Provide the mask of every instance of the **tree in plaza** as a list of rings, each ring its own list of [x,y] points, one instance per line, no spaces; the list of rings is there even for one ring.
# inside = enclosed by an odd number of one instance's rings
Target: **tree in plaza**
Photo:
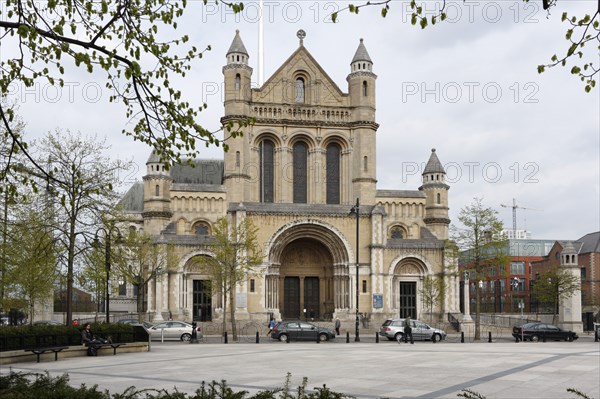
[[[50,163],[51,174],[56,177],[47,186],[54,199],[55,217],[52,225],[58,244],[59,263],[66,269],[66,321],[69,325],[72,320],[72,296],[75,273],[75,266],[86,248],[84,236],[94,233],[98,220],[102,220],[102,216],[112,210],[118,198],[113,188],[117,181],[117,177],[124,167],[122,163],[112,161],[102,154],[109,148],[95,137],[58,131],[46,135],[36,146],[38,160]]]
[[[571,67],[570,73],[578,77],[584,84],[584,91],[589,92],[596,87],[598,74],[600,70],[599,66],[594,64],[597,60],[597,50],[600,50],[600,3],[589,2],[591,12],[579,17],[563,12],[561,16],[561,21],[566,22],[568,26],[565,37],[568,42],[568,48],[559,56],[555,54],[550,59],[550,63],[536,66],[538,73],[542,73],[548,68],[559,66],[566,66],[568,60],[580,60],[577,65]],[[438,24],[446,20],[448,4],[445,0],[430,2],[411,0],[409,4],[410,8],[411,25],[418,25],[423,29],[429,26]],[[393,0],[385,0],[373,1],[369,0],[356,4],[352,3],[340,10],[331,14],[331,18],[333,22],[337,21],[339,13],[344,11],[354,14],[358,14],[360,10],[366,7],[380,7],[381,14],[384,18],[393,11],[390,5]],[[548,17],[550,17],[550,9],[558,4],[558,0],[540,0],[544,10],[548,10]],[[585,44],[591,44],[593,55],[591,60],[583,59]],[[529,0],[521,0],[525,3],[533,2]],[[540,4],[539,0],[534,4]]]
[[[555,266],[539,274],[533,282],[532,291],[535,298],[542,304],[546,304],[551,306],[553,317],[553,324],[556,324],[557,314],[558,307],[560,300],[565,300],[570,298],[576,293],[581,290],[581,282],[578,277],[559,267]]]
[[[237,333],[235,316],[236,302],[236,289],[238,285],[246,281],[253,272],[262,262],[262,253],[257,242],[257,233],[258,229],[250,219],[246,218],[240,221],[231,220],[225,217],[219,219],[213,226],[212,241],[209,245],[213,256],[201,256],[194,258],[204,272],[210,276],[212,283],[212,287],[216,288],[222,297],[224,310],[223,315],[223,329],[226,330],[227,319],[226,315],[228,304],[232,327],[233,339],[237,341]]]
[[[440,276],[436,277],[431,276],[427,276],[423,279],[422,286],[419,291],[423,302],[424,307],[429,310],[430,318],[430,322],[433,322],[433,308],[442,302],[443,300],[446,287],[443,277]]]
[[[185,158],[194,159],[200,153],[195,144],[228,146],[198,122],[199,114],[207,105],[193,106],[173,82],[183,77],[211,46],[201,49],[187,42],[190,36],[178,34],[176,30],[188,4],[188,0],[117,0],[113,1],[79,0],[52,0],[43,2],[7,0],[0,12],[0,31],[4,53],[0,61],[0,98],[9,95],[12,85],[17,84],[30,88],[40,83],[63,87],[65,71],[72,67],[82,68],[89,73],[102,76],[106,86],[112,93],[109,101],[123,103],[131,123],[121,133],[152,146],[166,163],[175,163]],[[10,125],[15,115],[11,108],[0,103],[0,121],[11,138],[11,151],[20,151],[28,156],[31,163],[50,180],[59,180],[62,176],[54,175],[30,154],[27,144]],[[232,123],[222,127],[232,136],[239,134]],[[243,6],[220,0],[222,4],[238,12]],[[247,125],[247,121],[240,121],[240,125]]]
[[[473,202],[461,209],[458,218],[463,227],[452,226],[452,237],[460,250],[460,259],[466,270],[470,272],[476,283],[475,288],[475,340],[480,340],[481,288],[477,282],[484,280],[488,277],[486,271],[490,266],[506,263],[507,256],[506,249],[506,242],[502,239],[501,232],[503,228],[502,222],[497,217],[497,211],[484,206],[481,198],[474,198]]]
[[[115,276],[122,278],[124,282],[129,282],[137,288],[137,305],[138,321],[142,321],[144,294],[147,290],[148,284],[176,267],[179,261],[172,245],[165,243],[159,243],[150,235],[146,233],[130,230],[124,237],[122,241],[113,246],[114,250],[113,257],[114,261],[112,271]]]
[[[30,323],[32,323],[35,315],[36,305],[44,305],[53,300],[53,290],[58,274],[56,259],[56,242],[52,228],[47,222],[52,219],[52,209],[42,197],[29,196],[29,200],[19,205],[15,219],[9,228],[9,268],[12,296],[20,299],[27,304],[27,311]]]

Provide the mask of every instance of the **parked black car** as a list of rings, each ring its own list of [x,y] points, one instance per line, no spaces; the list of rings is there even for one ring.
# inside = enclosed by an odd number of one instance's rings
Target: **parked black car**
[[[522,336],[524,341],[530,340],[528,341],[536,342],[545,338],[546,340],[563,341],[568,341],[570,342],[575,340],[579,337],[575,332],[561,329],[557,326],[550,324],[535,322],[537,323],[527,323],[522,326],[514,326],[512,336],[518,341],[520,341]]]
[[[335,338],[335,333],[327,328],[323,328],[311,323],[302,321],[284,321],[276,324],[270,335],[271,339],[275,339],[283,342],[304,340],[309,341],[317,341],[317,336],[320,341],[326,341]]]

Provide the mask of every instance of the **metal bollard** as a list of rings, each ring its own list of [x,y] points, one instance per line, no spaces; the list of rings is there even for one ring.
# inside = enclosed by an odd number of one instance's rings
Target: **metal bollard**
[[[464,332],[461,332],[461,341],[459,342],[464,343]]]
[[[223,334],[224,342],[226,345],[228,342],[228,335],[226,330]]]
[[[320,337],[318,333],[317,332],[316,343],[319,344],[320,344]]]
[[[256,343],[258,344],[260,342],[259,337],[259,333],[257,330],[256,335]]]
[[[492,343],[492,333],[490,332],[488,332],[488,342],[491,343]]]
[[[544,331],[542,334],[542,336],[543,340],[541,341],[546,342],[546,335]]]
[[[379,343],[379,335],[380,334],[376,333],[375,332],[376,338],[375,342],[378,343]]]
[[[346,337],[346,343],[349,343],[350,341],[349,332],[347,332]]]
[[[436,343],[437,339],[437,338],[436,334],[433,334],[431,338],[432,342],[432,343]]]
[[[596,328],[595,331],[595,337],[594,341],[597,342],[598,342],[600,338],[599,339],[600,332],[600,328]]]
[[[288,335],[287,338],[286,343],[288,343],[288,345],[291,341],[290,337]]]

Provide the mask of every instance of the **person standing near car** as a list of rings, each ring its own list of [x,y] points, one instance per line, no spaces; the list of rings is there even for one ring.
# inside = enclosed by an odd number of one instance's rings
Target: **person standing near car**
[[[408,342],[408,338],[410,335],[410,340],[411,344],[415,344],[414,343],[412,332],[412,328],[411,323],[412,323],[411,318],[407,316],[404,321],[404,342],[406,343]]]
[[[275,319],[272,317],[271,316],[268,326],[269,332],[268,330],[267,336],[269,336],[273,330],[275,326]]]
[[[336,335],[340,336],[340,331],[341,323],[339,319],[339,318],[336,317],[334,325],[336,333]]]

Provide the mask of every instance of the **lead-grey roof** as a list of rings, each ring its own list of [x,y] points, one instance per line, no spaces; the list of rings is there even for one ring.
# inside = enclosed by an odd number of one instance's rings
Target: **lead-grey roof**
[[[381,189],[383,190],[376,190],[376,197],[389,198],[426,198],[426,194],[424,192],[416,190],[387,190]]]
[[[208,185],[222,185],[223,181],[224,164],[224,160],[198,159],[192,161],[193,167],[186,162],[181,164],[173,165],[170,171],[170,175],[173,180],[175,190],[177,184]],[[209,191],[222,191],[220,190],[212,190],[205,187]]]
[[[240,53],[249,56],[247,51],[245,47],[239,34],[239,30],[236,30],[236,34],[228,51],[227,54],[228,55],[231,53]]]
[[[151,163],[161,163],[161,160],[158,154],[154,151],[152,151],[146,163],[146,165],[150,164]]]
[[[361,37],[359,45],[353,58],[351,62],[351,64],[355,62],[364,61],[368,61],[366,62],[372,63],[372,61],[367,51],[365,46],[364,45],[363,40]]]
[[[577,240],[579,242],[583,244],[579,252],[583,254],[588,253],[600,253],[600,230],[599,232],[589,233]]]
[[[135,182],[130,188],[118,203],[118,207],[130,213],[139,213],[143,212],[144,194],[144,182]]]
[[[327,216],[336,215],[349,215],[353,206],[351,204],[345,205],[323,204],[273,203],[254,203],[244,202],[243,205],[248,213],[268,214],[305,215],[323,215]],[[359,215],[368,216],[372,213],[374,206],[370,205],[361,205]],[[240,205],[239,203],[230,203],[227,211],[237,211]]]
[[[432,148],[432,152],[428,162],[422,174],[431,173],[444,173],[445,175],[445,171],[439,159],[436,154],[436,149]]]

